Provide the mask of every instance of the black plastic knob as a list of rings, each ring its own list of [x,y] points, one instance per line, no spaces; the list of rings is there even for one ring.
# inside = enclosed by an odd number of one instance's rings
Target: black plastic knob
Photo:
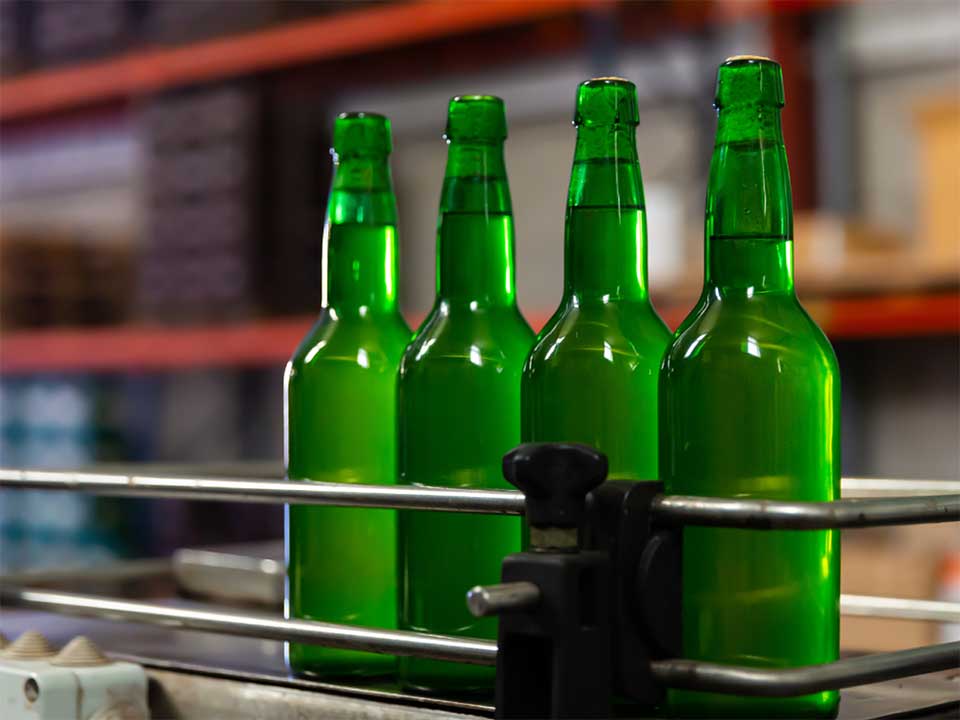
[[[590,446],[570,443],[529,443],[521,445],[507,453],[503,459],[503,472],[506,480],[523,492],[526,499],[526,517],[532,527],[577,528],[581,523],[585,510],[586,496],[606,479],[608,464],[606,456]]]

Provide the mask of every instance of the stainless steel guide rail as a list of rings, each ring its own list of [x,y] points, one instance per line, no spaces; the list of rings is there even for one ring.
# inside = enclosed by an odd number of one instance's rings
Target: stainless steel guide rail
[[[416,486],[390,486],[248,478],[192,477],[166,477],[80,472],[57,472],[0,468],[0,487],[49,490],[71,490],[101,495],[124,497],[129,496],[193,500],[209,500],[277,504],[289,503],[374,508],[410,509],[493,514],[519,514],[523,512],[524,500],[521,492],[511,491],[435,488]]]
[[[287,503],[376,508],[410,509],[491,514],[523,514],[524,495],[512,490],[480,490],[415,486],[387,486],[264,479],[165,477],[99,473],[27,470],[0,468],[0,487],[53,490],[71,490],[111,496],[130,496],[281,504]],[[655,501],[653,509],[660,520],[669,523],[749,528],[808,529],[843,528],[960,521],[960,494],[942,495],[848,499],[822,503],[678,496],[662,496]]]
[[[287,620],[269,615],[121,600],[89,595],[4,586],[0,590],[0,601],[10,606],[29,608],[68,615],[129,622],[265,639],[294,641],[317,644],[329,647],[399,655],[408,655],[490,666],[496,662],[496,642],[413,632],[376,629],[313,621]]]
[[[960,495],[929,496],[865,499],[848,499],[829,502],[785,502],[781,501],[683,496],[660,496],[653,501],[652,510],[659,521],[673,524],[762,529],[784,529],[807,530],[948,522],[960,520]]]
[[[960,642],[951,642],[926,647],[847,658],[827,664],[784,669],[751,668],[679,659],[652,661],[652,673],[660,682],[669,687],[773,697],[786,697],[865,684],[953,668],[960,664]]]
[[[841,594],[840,599],[841,615],[890,618],[939,622],[960,623],[960,602],[872,596],[847,594]]]
[[[70,615],[266,639],[290,640],[346,649],[422,657],[491,666],[496,663],[497,647],[496,642],[410,632],[380,630],[321,622],[286,620],[265,615],[231,611],[177,607],[159,604],[118,600],[94,596],[6,586],[0,589],[0,601],[7,605]],[[679,659],[652,662],[652,672],[663,684],[672,687],[777,697],[803,694],[819,690],[841,688],[956,667],[960,662],[960,641],[932,646],[846,659],[823,665],[786,669],[768,669],[724,665]]]
[[[175,477],[86,472],[55,472],[0,468],[0,489],[32,489],[77,491],[105,495],[283,504],[287,503],[496,514],[524,514],[525,499],[521,492],[411,486],[382,486],[247,478]],[[492,641],[296,620],[218,609],[190,608],[20,587],[6,578],[0,593],[3,604],[58,613],[236,635],[311,643],[333,647],[487,665],[496,664],[498,646]],[[913,495],[902,481],[850,479],[881,495],[893,489],[905,496],[841,500],[823,503],[671,496],[657,496],[650,507],[658,522],[668,525],[702,525],[743,528],[808,530],[960,521],[960,494]],[[680,659],[654,660],[649,667],[654,677],[665,686],[751,695],[787,696],[960,667],[960,643],[956,642],[902,651],[851,658],[823,665],[784,669],[740,667]],[[879,608],[896,617],[953,620],[957,617],[956,604],[927,601],[922,609],[892,598],[861,598],[846,606],[865,614]],[[533,593],[499,593],[491,586],[480,604],[507,608],[513,604],[534,602]],[[946,481],[943,488],[955,492],[958,484]],[[923,489],[931,492],[936,487],[931,483]]]

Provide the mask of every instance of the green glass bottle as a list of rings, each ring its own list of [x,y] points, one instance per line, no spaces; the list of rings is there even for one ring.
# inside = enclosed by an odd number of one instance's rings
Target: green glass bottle
[[[839,497],[840,443],[840,389],[837,362],[828,340],[799,304],[794,291],[791,188],[780,122],[783,88],[780,65],[765,58],[736,57],[720,65],[717,84],[718,127],[707,192],[705,230],[705,281],[701,299],[677,332],[664,360],[660,377],[661,472],[668,494],[828,502]],[[834,661],[838,657],[840,539],[837,531],[758,531],[688,527],[684,532],[683,597],[683,644],[685,657],[724,663],[780,668]],[[679,715],[754,717],[829,717],[837,713],[838,695],[834,690],[788,699],[765,699],[676,691],[669,694],[670,708]]]
[[[437,294],[435,304],[403,356],[398,377],[398,443],[400,483],[465,488],[509,488],[501,472],[501,457],[519,442],[520,371],[533,335],[516,306],[512,209],[503,156],[506,127],[503,101],[490,96],[464,96],[451,99],[445,138],[449,144],[447,166],[441,195],[437,247]],[[404,511],[399,516],[400,629],[489,638],[495,637],[497,623],[491,618],[479,620],[468,614],[464,595],[472,585],[499,582],[501,558],[520,549],[520,522],[514,517]],[[406,686],[429,692],[472,692],[492,688],[493,668],[401,657],[399,666],[400,680]]]
[[[381,115],[349,113],[338,116],[334,129],[334,172],[323,235],[321,312],[317,322],[295,352],[285,371],[285,462],[289,479],[374,484],[396,484],[395,378],[401,355],[412,334],[397,308],[396,206],[388,161],[391,148],[389,120]],[[285,617],[387,628],[396,628],[396,519],[394,511],[310,506],[288,506],[286,522],[287,586]],[[332,676],[388,674],[395,669],[394,657],[326,648],[291,642],[287,649],[288,664],[294,673]]]
[[[644,197],[635,137],[638,120],[636,88],[630,81],[617,78],[598,78],[582,83],[578,88],[575,119],[577,139],[567,204],[564,259],[564,294],[557,311],[541,332],[525,364],[522,385],[522,434],[524,441],[569,441],[590,444],[607,454],[612,478],[648,480],[657,479],[657,378],[661,359],[671,336],[650,303],[647,286],[647,257]]]

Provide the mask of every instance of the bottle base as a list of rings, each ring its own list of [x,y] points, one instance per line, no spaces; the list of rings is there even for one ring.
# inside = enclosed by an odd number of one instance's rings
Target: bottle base
[[[392,656],[346,650],[340,650],[297,643],[287,643],[285,650],[286,662],[289,673],[297,678],[321,681],[336,680],[374,680],[393,677],[396,672],[397,659]]]
[[[457,697],[477,699],[492,696],[495,684],[495,671],[493,667],[477,666],[416,658],[401,658],[399,662],[398,679],[401,687],[406,691],[432,696]]]
[[[828,691],[795,697],[773,698],[739,696],[715,693],[670,690],[663,707],[669,717],[680,718],[762,718],[766,719],[781,718],[836,718],[838,710],[840,694],[836,691]]]

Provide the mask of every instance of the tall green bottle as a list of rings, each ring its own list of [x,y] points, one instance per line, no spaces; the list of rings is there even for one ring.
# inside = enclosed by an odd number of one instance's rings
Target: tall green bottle
[[[558,310],[540,333],[524,367],[522,387],[522,434],[524,441],[572,441],[590,444],[608,455],[611,476],[623,479],[652,480],[657,478],[657,377],[662,356],[671,336],[650,303],[647,286],[646,223],[642,183],[635,138],[638,117],[636,87],[629,81],[617,78],[598,78],[582,83],[578,88],[575,119],[577,139],[567,204],[564,261],[564,293]]]
[[[289,479],[372,484],[396,484],[395,379],[401,356],[411,334],[397,307],[396,207],[388,161],[391,148],[389,120],[366,112],[339,115],[334,125],[334,173],[323,236],[321,312],[317,322],[295,352],[285,371],[285,461]],[[288,505],[286,520],[287,586],[285,617],[389,628],[396,628],[396,520],[394,511]],[[289,666],[296,674],[345,675],[375,675],[393,672],[395,658],[291,642],[286,650]]]
[[[715,105],[718,111],[718,127],[707,192],[705,230],[705,281],[701,300],[681,326],[665,356],[660,377],[661,474],[669,494],[827,502],[839,497],[840,443],[840,389],[837,362],[828,340],[799,304],[794,291],[791,188],[780,122],[783,88],[780,65],[763,57],[731,57],[719,67]],[[829,662],[838,658],[839,538],[837,531],[758,531],[688,527],[684,532],[683,597],[683,656],[716,662],[778,668]],[[754,717],[831,717],[836,711],[839,697],[834,690],[788,699],[765,699],[676,691],[668,697],[674,712],[682,715]]]
[[[465,488],[508,488],[501,471],[501,457],[520,441],[520,372],[533,335],[516,306],[512,209],[503,156],[506,125],[503,101],[494,96],[464,96],[451,99],[445,137],[450,146],[441,196],[437,248],[437,296],[433,308],[403,355],[398,378],[398,442],[400,483]],[[404,511],[399,518],[400,624],[401,629],[490,638],[496,637],[495,619],[475,619],[467,610],[464,593],[475,584],[499,582],[501,558],[520,549],[520,522],[514,517]],[[401,657],[399,669],[402,684],[429,692],[474,692],[492,688],[493,668]]]

